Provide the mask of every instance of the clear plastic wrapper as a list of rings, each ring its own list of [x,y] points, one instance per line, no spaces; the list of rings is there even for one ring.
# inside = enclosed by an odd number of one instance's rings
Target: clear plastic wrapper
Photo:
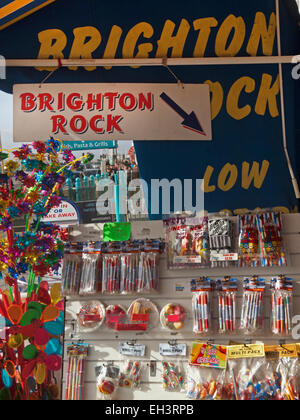
[[[67,362],[67,371],[65,389],[65,401],[82,401],[84,396],[83,394],[84,386],[85,365],[85,361],[88,354],[88,349],[89,345],[86,343],[73,343],[67,345],[67,353],[68,357]]]
[[[286,400],[299,400],[299,386],[298,382],[299,374],[299,366],[296,345],[286,345],[284,346],[266,346],[266,365],[265,370],[264,395],[266,400],[277,400],[281,401]]]
[[[80,282],[79,295],[85,296],[88,295],[95,295],[102,292],[102,266],[101,247],[101,243],[91,243],[83,248],[82,261],[82,267],[81,278]]]
[[[155,328],[159,324],[160,316],[158,309],[154,303],[150,299],[139,298],[134,301],[130,306],[127,312],[128,317],[131,324],[140,324],[145,326],[145,330],[149,330]]]
[[[163,309],[161,310],[160,317],[161,324],[163,328],[172,331],[178,331],[182,329],[183,328],[186,315],[185,310],[181,305],[174,303],[167,303],[169,304],[165,305]]]
[[[109,366],[102,365],[100,366],[96,366],[95,370],[97,385],[97,400],[115,400],[118,388],[118,378],[120,369],[114,366],[108,365]]]
[[[120,258],[121,271],[120,278],[120,293],[125,295],[129,294],[133,294],[137,292],[138,275],[139,263],[140,258],[139,253],[127,253],[121,255]]]
[[[213,281],[205,277],[200,278],[192,280],[191,283],[192,298],[193,320],[193,329],[194,333],[199,335],[204,334],[211,332],[212,328],[212,322],[211,309],[212,301]]]
[[[229,358],[227,364],[228,373],[226,385],[227,389],[233,391],[233,395],[230,396],[235,400],[241,400],[245,401],[252,400],[259,400],[263,399],[263,384],[265,376],[265,361],[263,345],[262,347],[261,357],[241,357],[233,359]],[[250,345],[244,350],[250,349],[252,345]]]
[[[187,369],[187,398],[191,400],[220,400],[222,399],[225,374],[225,369],[220,369],[204,367],[196,366],[189,365]]]
[[[260,236],[260,253],[261,265],[264,267],[283,266],[287,266],[287,260],[286,253],[284,249],[282,234],[282,220],[280,212],[267,212],[262,214],[257,215],[257,222],[259,230]]]
[[[97,301],[91,301],[83,304],[80,309],[79,313],[77,315],[77,320],[79,332],[83,332],[87,333],[92,332],[100,328],[103,323],[105,319],[105,307],[101,302]]]
[[[165,391],[176,392],[180,392],[184,391],[184,386],[185,386],[183,369],[182,364],[168,361],[163,361],[162,364],[162,384],[163,388]]]
[[[271,325],[272,333],[279,336],[290,336],[292,333],[293,323],[292,325],[293,311],[293,280],[284,276],[279,276],[276,278],[272,278],[270,287],[271,289]]]
[[[175,268],[179,269],[209,267],[208,232],[208,217],[198,218],[178,218],[172,218],[166,221],[167,231],[168,257],[168,265],[170,269]]]
[[[239,223],[238,221],[239,229],[239,267],[260,267],[259,242],[259,233],[256,216],[254,215],[243,215],[239,217]]]
[[[256,275],[251,278],[245,278],[243,284],[243,297],[241,317],[240,324],[240,329],[246,334],[253,334],[263,330],[264,312],[264,305],[263,307],[264,300],[265,284],[265,280],[257,277]]]
[[[159,254],[155,252],[141,252],[140,257],[139,263],[138,280],[137,293],[144,293],[157,292],[159,287]]]
[[[68,296],[77,296],[79,293],[82,269],[82,244],[76,244],[71,246],[65,250],[63,265],[62,278],[62,291],[63,295]]]
[[[208,223],[209,242],[210,254],[211,268],[227,268],[236,265],[237,254],[235,254],[235,241],[233,223],[228,217],[224,216],[225,217],[213,217],[209,218]]]
[[[127,360],[123,368],[120,372],[118,382],[118,386],[122,388],[137,389],[141,388],[141,383],[142,369],[143,369],[141,361],[139,361]]]
[[[121,263],[120,256],[120,250],[117,250],[118,244],[111,243],[107,245],[107,246],[103,255],[102,274],[102,294],[120,294],[120,261]]]
[[[224,279],[218,280],[216,285],[218,298],[218,329],[219,333],[224,334],[224,333],[233,334],[237,331],[236,318],[236,299],[238,288],[237,279],[233,279],[229,277],[225,277]]]
[[[125,325],[127,321],[127,312],[125,308],[120,305],[110,305],[106,308],[105,317],[105,325],[110,329],[119,330],[120,326],[121,325]]]

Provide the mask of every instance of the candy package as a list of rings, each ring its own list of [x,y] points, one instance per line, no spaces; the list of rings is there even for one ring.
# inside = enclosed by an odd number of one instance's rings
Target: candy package
[[[243,284],[243,297],[241,318],[240,323],[240,327],[242,331],[246,334],[251,334],[256,333],[263,330],[263,324],[264,316],[263,303],[265,288],[265,280],[257,277],[258,276],[254,276],[250,278],[245,278]]]
[[[87,357],[89,345],[86,343],[73,343],[67,345],[68,366],[67,371],[66,383],[65,388],[65,400],[70,401],[78,401],[83,400],[83,396],[85,367],[85,361]]]
[[[97,384],[97,400],[113,400],[115,399],[118,387],[119,368],[111,365],[102,365],[95,367],[95,371]]]
[[[107,294],[120,294],[120,265],[121,259],[120,261],[121,244],[117,242],[116,243],[112,242],[113,243],[106,243],[103,252],[102,275],[102,293]]]
[[[163,361],[162,364],[162,380],[163,388],[165,391],[169,391],[173,392],[175,391],[179,392],[184,391],[184,379],[183,368],[180,363],[175,363],[167,361]]]
[[[139,249],[139,244],[129,245],[129,243],[126,247],[125,252],[122,253],[120,257],[120,271],[121,269],[120,278],[120,294],[133,294],[137,292],[138,277],[139,263],[140,258]]]
[[[226,346],[194,342],[192,345],[190,364],[187,370],[187,398],[194,400],[222,400],[224,382],[225,378],[227,362],[227,350]]]
[[[210,252],[210,260],[212,268],[227,268],[231,266],[235,266],[238,259],[238,255],[235,251],[235,243],[234,226],[232,221],[227,217],[211,217],[208,221],[209,244]]]
[[[154,303],[150,299],[139,298],[134,301],[130,306],[127,312],[128,318],[130,323],[133,324],[145,326],[145,330],[149,330],[156,327],[159,324],[160,316],[158,309]]]
[[[265,346],[266,358],[266,374],[264,386],[264,395],[266,400],[299,400],[299,386],[298,382],[299,372],[299,367],[297,350],[296,345],[292,344],[293,345],[275,346],[277,345]]]
[[[225,370],[222,370],[209,368],[194,366],[189,365],[187,369],[187,398],[193,400],[221,400],[222,398],[224,380],[225,374]]]
[[[125,325],[127,321],[127,312],[125,308],[120,305],[110,305],[106,308],[105,319],[105,324],[109,329],[120,330],[120,326]]]
[[[81,279],[80,282],[79,295],[85,296],[86,295],[93,295],[101,293],[102,285],[102,268],[101,247],[101,243],[90,243],[83,246]]]
[[[144,293],[157,292],[159,288],[159,257],[161,250],[161,241],[148,240],[150,241],[144,241],[141,251],[139,262],[137,293]]]
[[[142,362],[138,361],[127,360],[123,368],[119,373],[118,386],[122,388],[127,388],[136,389],[140,388],[141,384],[142,368]]]
[[[175,268],[194,268],[209,267],[208,236],[208,220],[207,216],[202,218],[172,218],[165,222],[167,229],[168,261],[168,265],[170,269]]]
[[[200,278],[192,280],[191,282],[192,300],[192,304],[194,325],[193,330],[195,334],[206,334],[212,331],[212,327],[211,304],[212,300],[213,282],[212,280],[205,277]]]
[[[218,280],[216,286],[218,297],[218,312],[219,318],[218,327],[219,333],[227,333],[232,334],[236,332],[236,297],[238,289],[238,284],[237,279],[233,279],[229,277],[225,277],[224,279]]]
[[[239,228],[239,267],[260,267],[259,242],[259,233],[256,216],[254,215],[243,215],[239,216],[239,220],[238,224]]]
[[[275,278],[272,278],[270,286],[271,290],[271,327],[273,334],[283,336],[290,336],[292,332],[293,324],[292,326],[293,310],[293,280],[284,276],[279,276]]]
[[[259,230],[260,236],[260,249],[261,265],[264,267],[283,266],[287,266],[287,260],[286,255],[283,244],[282,231],[282,220],[280,212],[266,212],[266,213],[257,215],[257,222]]]
[[[101,302],[97,301],[90,301],[83,304],[82,305],[78,314],[77,313],[77,318],[78,328],[80,332],[84,332],[88,333],[97,330],[103,324],[105,317],[105,307]]]
[[[229,346],[228,349],[228,367],[227,367],[229,375],[226,379],[230,381],[225,384],[227,390],[233,390],[233,396],[235,400],[258,400],[262,399],[262,386],[265,376],[265,359],[264,344],[251,344],[249,345],[245,345]]]
[[[182,329],[183,328],[186,315],[185,309],[180,305],[175,303],[169,303],[161,310],[160,317],[161,324],[163,328],[172,331],[178,331]]]
[[[62,291],[63,295],[68,296],[77,296],[79,293],[82,269],[82,244],[72,244],[72,246],[66,247],[64,255],[63,267],[62,274]]]

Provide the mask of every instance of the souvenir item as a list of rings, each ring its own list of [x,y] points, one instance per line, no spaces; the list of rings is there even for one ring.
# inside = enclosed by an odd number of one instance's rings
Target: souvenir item
[[[216,285],[218,298],[218,305],[219,321],[218,323],[219,333],[230,333],[232,334],[236,332],[236,297],[238,288],[237,287],[237,280],[226,276],[223,280],[218,280]]]
[[[161,324],[164,329],[167,329],[173,331],[177,331],[182,329],[183,328],[186,315],[184,308],[181,305],[173,303],[168,303],[162,310],[160,314],[160,318]]]
[[[149,299],[140,298],[132,302],[128,310],[128,317],[131,324],[137,324],[141,323],[142,325],[146,325],[146,329],[149,330],[154,328],[158,325],[160,317],[159,312],[155,304]]]
[[[97,301],[91,301],[83,304],[77,316],[78,327],[80,332],[88,332],[86,333],[92,332],[98,329],[103,324],[105,317],[105,308],[101,302]]]
[[[68,364],[66,381],[65,392],[65,400],[83,400],[84,377],[85,369],[85,361],[88,354],[88,344],[84,343],[72,343],[67,346]]]
[[[240,328],[247,334],[252,334],[262,330],[263,328],[263,320],[264,316],[263,307],[263,303],[265,287],[265,280],[261,279],[256,276],[251,277],[253,278],[245,278],[243,284],[243,295],[242,310],[240,324]]]
[[[286,336],[290,336],[292,332],[293,324],[292,325],[293,311],[293,280],[284,276],[279,276],[276,278],[271,279],[271,326],[273,334],[277,335]]]
[[[212,299],[213,283],[210,279],[204,277],[197,279],[191,281],[192,301],[193,315],[194,325],[193,330],[195,334],[205,334],[209,333],[212,329],[211,304]]]

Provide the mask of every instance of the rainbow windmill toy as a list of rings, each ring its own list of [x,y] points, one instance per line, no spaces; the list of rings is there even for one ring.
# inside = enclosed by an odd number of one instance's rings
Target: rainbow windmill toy
[[[50,285],[43,277],[57,273],[61,264],[66,238],[66,231],[51,223],[44,223],[43,219],[53,207],[59,206],[60,201],[59,192],[65,182],[80,165],[93,159],[93,155],[88,154],[78,159],[67,149],[63,149],[62,141],[51,139],[46,142],[35,142],[30,145],[24,145],[20,148],[1,152],[0,157],[2,172],[0,176],[0,274],[2,282],[5,286],[0,290],[0,400],[25,400],[56,399],[59,395],[54,373],[62,368],[62,346],[60,341],[64,328],[64,306],[59,284]],[[18,280],[24,275],[28,276],[27,295],[21,295]],[[15,221],[21,218],[25,220],[25,229],[20,233],[15,230]]]

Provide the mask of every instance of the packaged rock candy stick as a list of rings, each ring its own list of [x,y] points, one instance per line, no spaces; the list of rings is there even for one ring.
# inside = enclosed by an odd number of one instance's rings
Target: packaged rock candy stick
[[[241,330],[246,334],[252,334],[257,332],[263,330],[264,311],[263,310],[263,301],[265,289],[265,280],[261,279],[256,276],[249,278],[245,278],[243,284],[243,298],[241,318],[240,325]]]
[[[82,252],[83,246],[79,243],[77,244],[73,244],[66,248],[64,255],[63,267],[62,276],[62,291],[63,295],[68,296],[78,296],[80,287],[81,276],[82,272]]]
[[[261,265],[264,267],[283,266],[287,266],[287,260],[286,255],[283,244],[282,231],[282,218],[280,212],[266,212],[266,213],[257,215],[257,222],[259,229],[260,237],[261,259]]]
[[[205,334],[209,333],[212,329],[212,318],[211,314],[212,294],[214,284],[212,280],[205,277],[200,277],[202,278],[191,280],[192,301],[193,313],[194,325],[193,330],[195,334]]]
[[[83,296],[90,295],[94,295],[101,292],[102,286],[102,269],[101,246],[100,242],[93,243],[85,244],[83,248],[82,261],[82,268],[80,284],[79,290],[79,294]]]
[[[292,333],[293,323],[292,325],[293,311],[293,280],[284,276],[280,276],[271,279],[270,287],[271,289],[271,327],[273,334],[283,336],[290,336]]]
[[[260,267],[259,242],[259,233],[257,224],[257,220],[255,215],[243,215],[239,217],[239,267]]]
[[[236,331],[236,298],[238,287],[237,279],[233,279],[229,277],[225,277],[224,279],[218,280],[216,285],[217,293],[218,297],[219,321],[218,327],[219,333],[228,333],[234,334]]]

